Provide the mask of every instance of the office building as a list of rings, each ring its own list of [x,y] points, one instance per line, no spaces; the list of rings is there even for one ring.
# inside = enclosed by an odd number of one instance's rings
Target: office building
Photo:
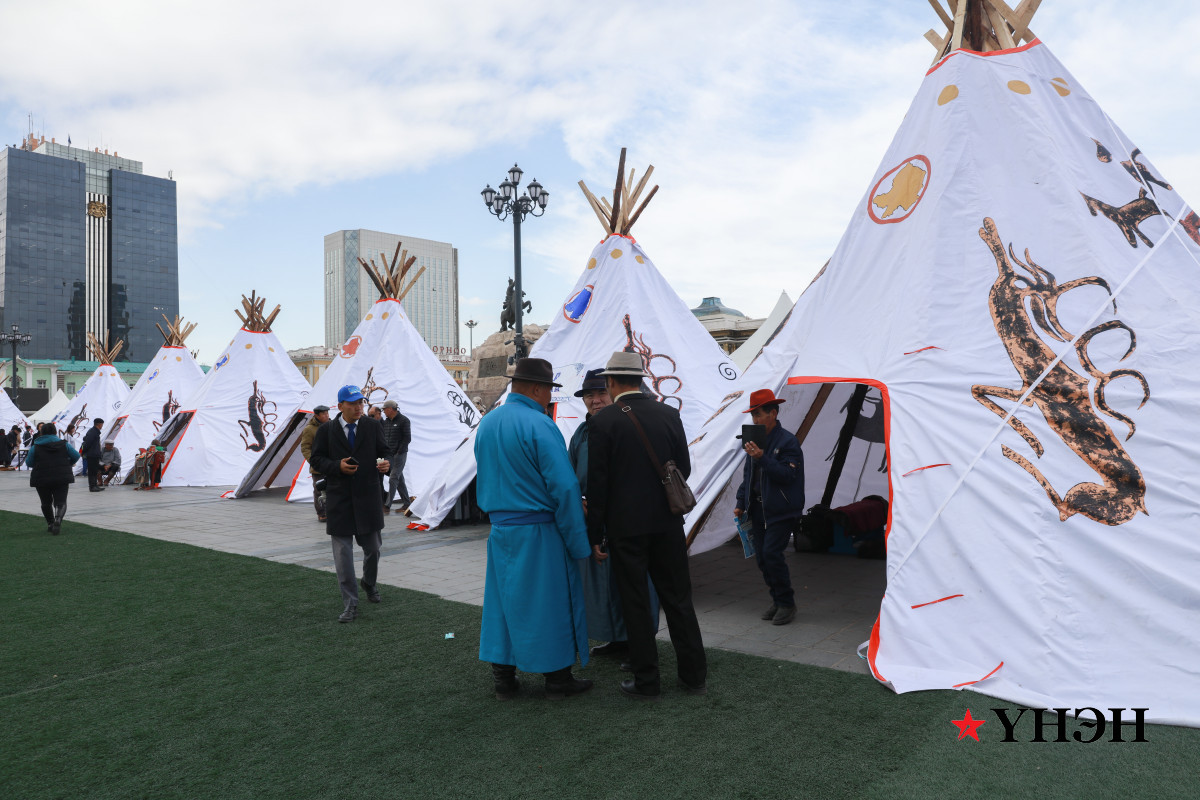
[[[360,229],[339,231],[324,237],[325,347],[337,348],[342,345],[380,297],[379,291],[358,262],[359,255],[369,262],[372,258],[383,272],[381,253],[391,262],[399,242],[416,260],[406,279],[406,284],[422,267],[426,269],[402,303],[410,320],[434,352],[457,352],[459,346],[457,249],[450,244],[413,237]]]
[[[89,151],[31,135],[20,146],[0,149],[0,326],[6,329],[15,323],[34,338],[20,353],[32,358],[88,360],[87,333],[126,341],[119,360],[146,362],[156,353],[163,341],[155,326],[163,313],[172,319],[179,309],[176,196],[175,181],[142,174],[142,163],[97,149]]]

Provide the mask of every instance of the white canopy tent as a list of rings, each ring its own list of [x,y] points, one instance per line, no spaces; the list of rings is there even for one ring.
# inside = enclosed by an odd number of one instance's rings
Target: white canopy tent
[[[33,413],[30,417],[31,422],[38,423],[42,423],[51,421],[63,410],[70,404],[70,399],[61,388],[58,388],[46,404]]]

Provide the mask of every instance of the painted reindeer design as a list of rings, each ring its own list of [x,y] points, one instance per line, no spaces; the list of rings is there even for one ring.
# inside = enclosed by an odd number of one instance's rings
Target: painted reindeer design
[[[87,403],[84,403],[80,410],[67,424],[63,430],[71,430],[78,431],[80,422],[86,425],[87,417]]]
[[[389,393],[387,389],[376,384],[373,377],[374,366],[368,369],[361,391],[366,401],[367,406],[377,405],[388,399]],[[377,393],[382,393],[382,399],[377,401],[373,396]]]
[[[152,421],[156,431],[160,429],[162,425],[166,423],[170,416],[177,412],[180,407],[180,403],[173,397],[173,390],[169,390],[167,398],[162,408],[161,417],[161,421]]]
[[[276,404],[266,399],[264,394],[259,390],[257,381],[253,381],[252,393],[247,400],[248,420],[237,420],[242,430],[240,435],[248,451],[260,452],[265,448],[267,435],[275,430]],[[253,443],[247,438],[248,434],[254,439]]]
[[[1085,285],[1099,286],[1112,293],[1107,281],[1097,276],[1076,279],[1058,286],[1054,275],[1034,262],[1026,249],[1024,264],[1015,255],[1011,244],[1006,252],[993,220],[985,217],[979,234],[994,256],[999,273],[988,298],[995,329],[1023,383],[1019,389],[980,385],[972,386],[973,397],[1002,419],[1007,413],[993,398],[1015,403],[1033,386],[1024,404],[1038,407],[1052,431],[1100,476],[1101,482],[1081,482],[1060,497],[1047,478],[1027,459],[1007,446],[1001,448],[1005,457],[1022,467],[1040,484],[1063,521],[1076,514],[1110,526],[1126,523],[1138,512],[1149,514],[1145,506],[1146,484],[1143,475],[1110,427],[1094,410],[1088,380],[1059,360],[1040,383],[1032,385],[1055,359],[1057,353],[1043,342],[1033,323],[1053,339],[1064,343],[1072,338],[1059,322],[1055,304],[1065,293]],[[1105,388],[1115,378],[1130,377],[1140,381],[1144,394],[1140,409],[1148,400],[1151,392],[1143,374],[1131,369],[1117,369],[1105,374],[1094,365],[1087,352],[1089,342],[1101,332],[1121,329],[1128,333],[1131,341],[1122,361],[1136,349],[1136,334],[1127,324],[1113,319],[1095,326],[1080,336],[1074,348],[1085,371],[1096,380],[1095,409],[1129,426],[1128,440],[1135,432],[1133,419],[1110,408],[1104,399]],[[1041,458],[1045,447],[1025,424],[1013,416],[1007,422]],[[1014,263],[1032,277],[1017,273]]]
[[[643,336],[632,329],[630,315],[626,314],[622,320],[627,339],[623,352],[635,352],[641,356],[644,368],[650,377],[650,387],[660,402],[673,406],[680,411],[684,400],[676,395],[682,388],[682,380],[673,373],[678,368],[674,358],[664,354],[656,354],[645,341]],[[660,376],[655,373],[653,362],[658,359],[663,359],[669,363],[671,372]],[[664,384],[674,381],[674,389],[668,393],[665,389]]]

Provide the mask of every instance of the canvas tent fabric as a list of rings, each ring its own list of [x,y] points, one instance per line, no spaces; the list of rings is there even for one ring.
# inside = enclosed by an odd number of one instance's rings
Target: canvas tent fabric
[[[567,442],[587,413],[580,398],[574,396],[588,370],[604,366],[614,351],[639,352],[651,377],[644,382],[657,399],[678,409],[686,431],[699,430],[740,372],[661,275],[639,243],[629,236],[610,234],[592,250],[577,281],[545,333],[534,345],[529,355],[550,361],[561,389],[554,389],[555,419]],[[419,495],[412,509],[424,525],[439,525],[475,475],[473,448],[468,442],[448,460],[424,496]]]
[[[122,456],[122,465],[118,479],[123,479],[133,467],[134,457],[139,449],[148,446],[171,415],[181,407],[204,380],[204,373],[185,346],[163,345],[152,359],[116,416],[106,422],[103,437],[105,443],[111,441]]]
[[[871,381],[881,394],[891,493],[886,594],[866,651],[873,675],[897,691],[966,687],[1028,707],[1146,708],[1148,721],[1200,725],[1200,644],[1193,635],[1200,592],[1192,567],[1200,558],[1200,544],[1194,534],[1200,485],[1200,416],[1194,408],[1200,387],[1190,360],[1200,348],[1200,218],[1040,41],[1020,47],[984,55],[958,49],[930,69],[828,266],[802,298],[787,327],[759,359],[775,359],[775,377],[803,382]]]
[[[789,317],[794,305],[786,291],[780,293],[776,303],[760,327],[733,352],[730,357],[740,372],[744,373],[751,363],[764,347],[776,334],[783,324]]]
[[[92,425],[92,420],[99,418],[107,423],[119,414],[130,394],[130,388],[121,377],[117,369],[110,364],[101,363],[66,406],[51,419],[60,431],[65,431],[73,421],[78,431],[84,431]]]
[[[270,446],[246,473],[233,496],[242,497],[257,489],[282,484],[288,485],[288,501],[312,500],[312,485],[298,442],[314,406],[323,404],[331,407],[331,418],[337,414],[337,389],[347,384],[359,386],[370,405],[380,405],[387,399],[395,400],[411,424],[412,436],[405,471],[408,490],[420,497],[443,462],[465,440],[479,420],[479,413],[411,323],[399,300],[391,298],[378,300],[341,348],[300,409],[293,416],[284,433]]]
[[[7,432],[14,425],[20,425],[23,432],[25,426],[31,422],[20,411],[13,402],[5,389],[0,388],[0,431]]]
[[[252,331],[242,327],[180,409],[163,427],[159,434],[167,453],[160,486],[212,486],[237,484],[279,432],[280,420],[287,420],[307,396],[311,388],[287,355],[285,348],[271,330]]]
[[[40,408],[30,416],[30,420],[35,423],[42,423],[51,421],[64,409],[70,404],[70,400],[60,387],[45,405]]]

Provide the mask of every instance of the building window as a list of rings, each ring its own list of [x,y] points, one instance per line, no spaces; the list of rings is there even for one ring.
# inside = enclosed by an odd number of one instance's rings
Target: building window
[[[36,380],[36,388],[43,389],[47,388],[47,384],[46,380]]]
[[[76,394],[76,384],[73,382],[66,382],[66,390],[67,394],[72,395]]]

